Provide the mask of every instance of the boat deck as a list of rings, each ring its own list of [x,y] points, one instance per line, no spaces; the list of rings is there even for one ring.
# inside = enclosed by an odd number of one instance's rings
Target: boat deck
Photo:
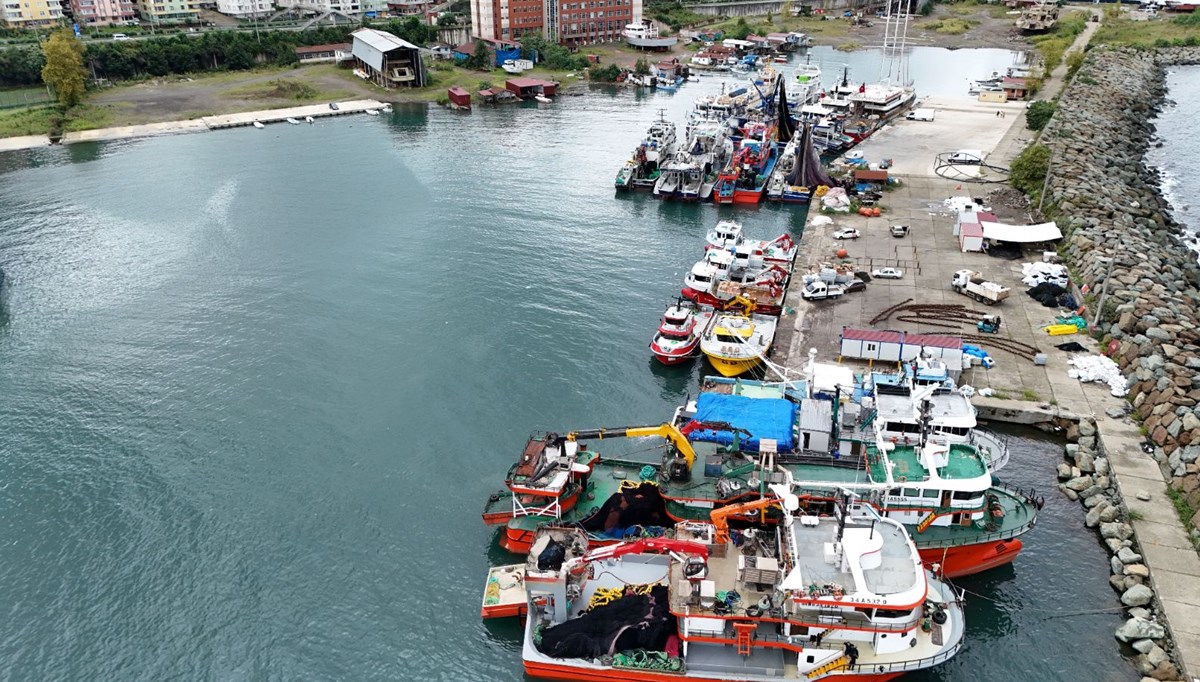
[[[804,585],[823,585],[834,584],[842,586],[848,594],[865,591],[877,595],[888,595],[911,589],[917,580],[917,567],[908,543],[908,537],[903,529],[888,523],[870,524],[861,520],[847,523],[844,531],[845,547],[851,547],[854,540],[859,546],[879,544],[880,565],[872,568],[861,568],[862,584],[858,583],[856,573],[826,560],[824,553],[826,544],[834,541],[838,524],[833,519],[822,519],[818,525],[812,526],[796,523],[793,527],[799,567]]]
[[[977,478],[987,474],[987,466],[974,448],[952,443],[949,448],[946,466],[938,468],[936,472],[939,478],[961,480]],[[930,472],[923,466],[918,447],[899,445],[887,454],[893,465],[893,480],[912,482],[924,481],[930,479]],[[871,478],[880,482],[888,480],[883,459],[871,458]]]

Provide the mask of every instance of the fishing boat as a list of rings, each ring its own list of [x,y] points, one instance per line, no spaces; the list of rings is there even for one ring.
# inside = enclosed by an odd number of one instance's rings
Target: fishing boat
[[[618,190],[630,189],[652,190],[660,175],[660,164],[662,160],[671,156],[677,149],[676,126],[665,119],[665,110],[659,110],[659,119],[650,126],[645,136],[634,150],[632,158],[618,172],[615,183]]]
[[[720,121],[703,121],[691,126],[687,144],[660,164],[661,173],[654,187],[654,196],[668,200],[691,201],[707,200],[711,196],[718,170],[724,166],[733,150],[733,142],[728,138],[727,127]]]
[[[1022,536],[1034,527],[1041,501],[1032,493],[994,482],[985,460],[971,443],[950,443],[927,432],[913,443],[882,438],[875,427],[878,415],[868,403],[845,399],[869,394],[857,389],[853,371],[841,365],[815,363],[811,357],[803,378],[782,383],[706,376],[697,397],[678,408],[671,422],[657,427],[599,429],[536,437],[526,445],[522,455],[546,443],[652,435],[667,438],[671,444],[653,461],[605,456],[587,448],[591,470],[579,479],[589,501],[559,513],[535,513],[531,504],[510,515],[500,534],[500,544],[511,552],[528,553],[537,527],[548,523],[573,524],[586,530],[593,548],[628,538],[662,536],[679,522],[708,521],[713,510],[765,495],[764,483],[782,471],[795,478],[807,498],[805,506],[814,514],[826,513],[838,490],[853,490],[866,502],[906,525],[925,562],[952,577],[973,574],[1009,563],[1022,551]],[[490,496],[484,512],[512,507],[510,488]]]
[[[820,65],[811,63],[810,58],[798,66],[795,72],[795,86],[797,90],[793,98],[794,102],[798,105],[803,105],[815,103],[821,98],[822,91],[821,86],[822,70]]]
[[[833,184],[823,167],[813,141],[813,124],[805,123],[799,136],[793,137],[784,151],[775,173],[768,182],[767,199],[774,201],[803,204],[809,202],[816,188],[822,186],[829,187]]]
[[[712,195],[715,204],[758,204],[762,199],[764,189],[777,161],[776,146],[772,140],[750,140],[744,139],[726,170],[719,175]]]
[[[647,538],[587,551],[581,532],[549,528],[538,531],[536,550],[524,564],[527,613],[522,646],[523,669],[528,676],[563,680],[620,681],[748,682],[825,680],[880,682],[948,661],[962,648],[966,626],[961,593],[926,570],[902,526],[864,506],[843,499],[825,518],[801,512],[801,499],[782,484],[772,486],[773,496],[715,514],[711,523],[696,523],[678,531],[675,538]],[[757,513],[780,519],[775,527],[758,524],[735,531],[728,524],[736,512]]]
[[[738,376],[758,366],[772,345],[778,320],[774,317],[749,313],[743,314],[728,312],[718,314],[712,326],[701,338],[700,348],[715,369],[724,376]]]
[[[908,77],[907,64],[908,53],[907,34],[910,16],[907,12],[893,15],[889,4],[885,18],[884,43],[884,61],[881,68],[881,80],[875,83],[864,83],[845,95],[850,104],[851,122],[843,126],[843,132],[857,143],[863,141],[912,106],[915,100],[915,92]]]
[[[651,19],[642,19],[641,21],[624,25],[623,33],[625,40],[631,47],[654,49],[665,49],[674,46],[678,40],[675,36],[661,36],[657,26]]]
[[[378,116],[380,115],[380,111],[376,109],[371,108],[365,110],[365,113],[371,116]]]
[[[764,264],[778,263],[790,266],[796,257],[797,247],[791,236],[785,233],[769,241],[749,241],[745,236],[742,224],[731,220],[723,220],[706,233],[706,250],[724,250],[736,253],[740,247],[746,254],[760,257]]]
[[[711,308],[700,306],[689,300],[683,299],[667,307],[654,337],[650,344],[650,348],[656,359],[664,364],[670,365],[684,362],[697,356],[701,338],[711,325],[716,313]]]
[[[253,121],[252,125],[257,129],[261,129],[265,128],[265,126],[262,122],[258,121]]]
[[[509,470],[505,480],[506,491],[493,495],[483,513],[484,523],[490,525],[503,524],[516,517],[528,515],[546,516],[557,519],[574,508],[582,490],[580,480],[589,474],[598,456],[573,439],[561,438],[555,433],[537,433],[530,437],[521,455]]]
[[[293,125],[299,125],[300,121],[298,119],[291,117],[289,117],[285,119],[287,123]]]
[[[706,249],[718,249],[723,250],[737,247],[745,241],[742,223],[730,220],[720,220],[715,227],[706,233]]]

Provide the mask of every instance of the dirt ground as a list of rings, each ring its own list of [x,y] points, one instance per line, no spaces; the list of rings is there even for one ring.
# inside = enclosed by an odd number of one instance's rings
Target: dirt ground
[[[318,100],[323,101],[367,97],[378,98],[379,90],[322,66],[307,66],[281,70],[227,73],[184,79],[171,77],[111,88],[90,98],[90,103],[113,108],[115,121],[112,125],[131,125],[170,120],[196,118],[209,115],[291,106]],[[304,82],[316,89],[318,96],[305,100],[269,96],[255,90],[255,85],[262,85],[262,91],[269,89],[269,82],[277,79],[290,79]]]
[[[910,26],[908,38],[913,45],[951,48],[992,48],[1024,50],[1032,47],[1015,28],[1015,14],[1000,16],[996,5],[969,5],[936,3],[931,16],[915,19]],[[815,36],[817,44],[831,44],[838,46],[851,42],[866,46],[882,45],[884,26],[882,20],[872,21],[872,26],[849,29],[847,34],[828,43],[820,42],[820,36]],[[947,19],[961,19],[973,24],[964,34],[948,35],[928,29],[932,24]]]

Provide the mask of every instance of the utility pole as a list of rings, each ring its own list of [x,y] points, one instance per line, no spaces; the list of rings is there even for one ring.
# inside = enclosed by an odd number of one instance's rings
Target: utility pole
[[[1115,262],[1115,258],[1109,257],[1101,260],[1106,260],[1108,265],[1105,276],[1104,281],[1102,282],[1100,294],[1092,324],[1093,329],[1098,324],[1103,310],[1103,306],[1106,300],[1108,286],[1113,266]]]
[[[1038,214],[1041,215],[1045,196],[1048,190],[1048,185],[1051,174],[1053,155],[1051,151],[1047,161],[1047,167],[1041,192],[1039,198],[1037,209]]]

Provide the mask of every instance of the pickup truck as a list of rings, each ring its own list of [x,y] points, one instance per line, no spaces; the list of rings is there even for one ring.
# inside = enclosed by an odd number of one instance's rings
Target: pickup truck
[[[970,297],[975,300],[990,306],[1003,301],[1009,294],[1009,288],[984,279],[980,273],[965,269],[955,272],[952,278],[951,286],[956,292]]]
[[[809,283],[803,290],[801,296],[806,300],[816,300],[833,299],[842,296],[845,292],[845,287],[838,285],[830,285],[823,281],[818,280]]]

